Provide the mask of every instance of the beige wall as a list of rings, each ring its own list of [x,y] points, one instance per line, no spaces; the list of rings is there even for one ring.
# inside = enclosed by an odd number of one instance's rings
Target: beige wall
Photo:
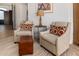
[[[4,8],[8,10],[12,10],[12,7],[10,3],[5,4],[7,3],[0,3],[0,8]]]

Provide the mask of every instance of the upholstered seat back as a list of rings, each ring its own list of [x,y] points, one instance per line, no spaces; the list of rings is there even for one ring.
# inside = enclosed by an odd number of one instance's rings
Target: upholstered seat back
[[[52,25],[59,26],[68,26],[68,22],[61,22],[57,21],[59,22],[52,22],[51,26]]]

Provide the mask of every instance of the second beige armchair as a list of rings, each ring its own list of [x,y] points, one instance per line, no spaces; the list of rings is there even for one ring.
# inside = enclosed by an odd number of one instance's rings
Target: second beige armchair
[[[41,32],[40,35],[40,45],[47,49],[48,50],[52,53],[56,55],[60,55],[64,52],[69,48],[70,36],[70,26],[69,28],[70,24],[69,22],[53,22],[53,25],[60,26],[66,26],[67,28],[66,32],[62,35],[60,36],[55,35],[50,33],[48,29],[48,31]]]

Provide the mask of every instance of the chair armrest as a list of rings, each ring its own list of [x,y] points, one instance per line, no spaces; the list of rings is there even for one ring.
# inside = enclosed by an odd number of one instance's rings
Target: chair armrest
[[[15,36],[17,32],[20,31],[20,27],[19,27],[15,30],[14,29],[14,34]]]
[[[49,33],[49,30],[45,31],[39,33]]]
[[[46,33],[49,33],[49,30],[45,31],[39,33],[42,34],[42,35]]]
[[[70,40],[70,27],[68,25],[68,28],[66,32],[62,35],[59,37],[58,36],[57,43],[56,41],[58,53],[62,53],[63,52],[68,48],[69,48]]]
[[[57,43],[58,47],[60,44],[62,47],[63,43],[65,46],[65,44],[69,44],[70,38],[69,40],[70,36],[66,31],[64,34],[59,37],[58,36]]]
[[[70,40],[70,28],[69,25],[67,30],[63,35],[59,36],[58,41],[62,40],[61,41],[63,40],[69,42]]]

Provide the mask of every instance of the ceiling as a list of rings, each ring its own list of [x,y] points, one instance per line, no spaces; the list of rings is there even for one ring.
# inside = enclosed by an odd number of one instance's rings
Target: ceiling
[[[0,3],[0,9],[12,10],[12,4],[10,3]]]

